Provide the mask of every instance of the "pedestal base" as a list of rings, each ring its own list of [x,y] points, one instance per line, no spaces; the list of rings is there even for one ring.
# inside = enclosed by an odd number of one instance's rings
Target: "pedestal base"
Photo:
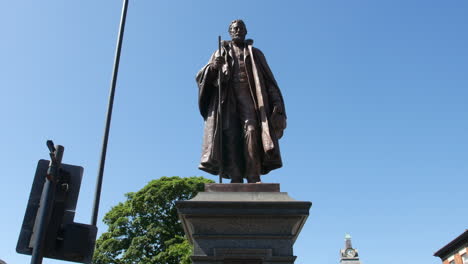
[[[293,245],[309,214],[311,203],[292,199],[288,194],[279,191],[279,184],[205,184],[205,192],[201,192],[191,200],[177,202],[178,212],[186,234],[194,249],[192,260],[194,264],[292,264],[296,258],[293,254]]]

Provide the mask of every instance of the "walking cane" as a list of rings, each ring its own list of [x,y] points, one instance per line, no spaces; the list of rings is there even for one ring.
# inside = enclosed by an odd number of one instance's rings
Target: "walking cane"
[[[221,97],[222,93],[221,84],[221,80],[222,68],[218,69],[218,81],[217,79],[218,87],[218,118],[217,120],[218,124],[219,152],[219,183],[222,183],[223,165],[223,150],[222,143],[223,145],[222,137],[223,133],[222,108],[222,101]],[[218,36],[218,55],[221,56],[221,36]]]

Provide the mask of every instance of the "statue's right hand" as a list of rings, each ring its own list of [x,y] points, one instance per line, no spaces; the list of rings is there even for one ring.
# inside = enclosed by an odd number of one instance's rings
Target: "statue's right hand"
[[[212,64],[213,68],[216,69],[221,69],[222,65],[226,62],[225,61],[224,57],[220,56],[217,56]]]

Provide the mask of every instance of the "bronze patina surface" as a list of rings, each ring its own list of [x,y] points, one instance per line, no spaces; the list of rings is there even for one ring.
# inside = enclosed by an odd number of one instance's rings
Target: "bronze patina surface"
[[[282,167],[282,163],[278,140],[283,135],[283,131],[286,127],[286,116],[284,102],[281,92],[266,60],[262,52],[253,46],[253,41],[245,39],[247,29],[243,20],[234,20],[229,27],[230,41],[222,41],[219,50],[213,53],[207,65],[198,72],[196,79],[199,90],[199,104],[200,112],[205,122],[201,161],[199,168],[209,173],[230,179],[232,183],[243,183],[244,178],[250,183],[261,182],[260,175],[266,174],[272,170]]]

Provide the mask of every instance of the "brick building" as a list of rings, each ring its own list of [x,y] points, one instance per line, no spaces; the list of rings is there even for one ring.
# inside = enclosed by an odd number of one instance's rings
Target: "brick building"
[[[466,231],[433,254],[435,256],[441,258],[443,264],[468,264],[468,228]]]

